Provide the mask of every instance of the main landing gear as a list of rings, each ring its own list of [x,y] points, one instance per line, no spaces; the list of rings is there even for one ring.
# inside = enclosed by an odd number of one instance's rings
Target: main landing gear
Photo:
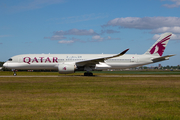
[[[93,73],[88,71],[84,73],[84,76],[93,76]]]

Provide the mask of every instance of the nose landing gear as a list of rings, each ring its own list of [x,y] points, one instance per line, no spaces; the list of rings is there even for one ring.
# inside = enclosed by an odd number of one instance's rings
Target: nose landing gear
[[[17,74],[16,75],[16,70],[15,69],[11,70],[13,71],[13,75],[16,76]]]

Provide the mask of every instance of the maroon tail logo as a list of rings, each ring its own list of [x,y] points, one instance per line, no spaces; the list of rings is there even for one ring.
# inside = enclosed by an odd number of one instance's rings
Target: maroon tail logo
[[[63,70],[66,70],[66,67],[64,67]]]
[[[154,46],[153,47],[150,51],[150,54],[154,54],[156,50],[156,46],[157,48],[158,46],[157,50],[158,49],[156,53],[158,53],[161,57],[165,49],[164,45],[166,45],[164,42],[168,40],[169,40],[171,35],[170,35],[164,38],[160,41]]]

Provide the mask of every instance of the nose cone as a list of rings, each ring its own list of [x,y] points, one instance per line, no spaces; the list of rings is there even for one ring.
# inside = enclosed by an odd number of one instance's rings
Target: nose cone
[[[3,66],[4,67],[8,68],[6,67],[8,67],[8,63],[4,63]]]

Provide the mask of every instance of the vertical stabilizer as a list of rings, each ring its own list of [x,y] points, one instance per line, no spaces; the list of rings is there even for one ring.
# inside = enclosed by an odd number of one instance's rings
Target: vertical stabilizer
[[[144,53],[150,55],[162,56],[165,49],[169,40],[171,35],[173,34],[171,33],[165,33],[162,35],[161,36],[153,45],[154,46],[151,46],[149,50],[146,52]]]

